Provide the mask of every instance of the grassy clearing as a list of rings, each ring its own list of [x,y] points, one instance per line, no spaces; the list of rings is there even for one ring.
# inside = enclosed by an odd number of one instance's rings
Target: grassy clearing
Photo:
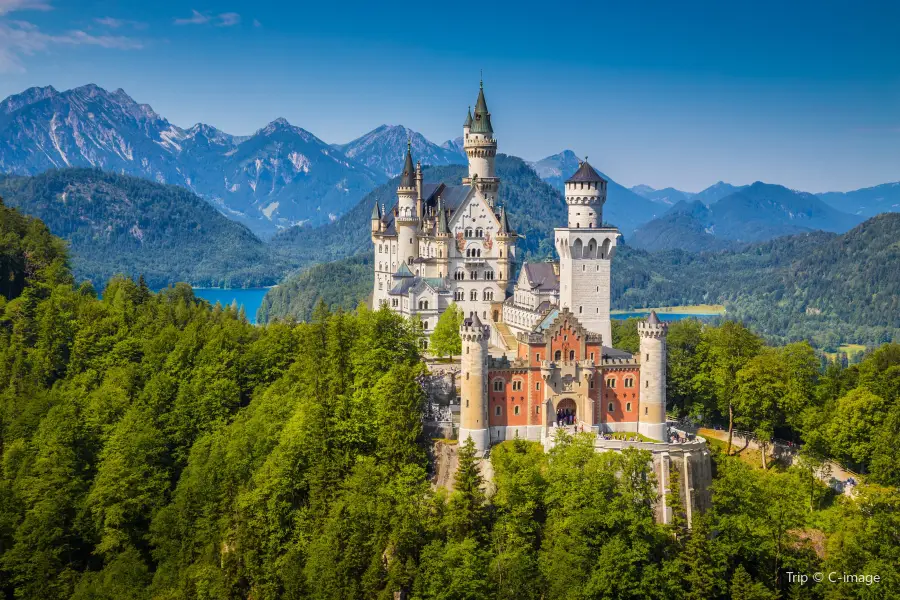
[[[846,354],[849,359],[858,354],[862,354],[866,352],[867,348],[865,345],[855,344],[845,344],[838,347],[836,352],[827,352],[823,353],[831,360],[835,360],[840,354]]]

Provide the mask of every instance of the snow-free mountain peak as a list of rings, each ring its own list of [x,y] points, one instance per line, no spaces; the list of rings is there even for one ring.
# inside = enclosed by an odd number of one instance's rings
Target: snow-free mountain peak
[[[348,143],[336,146],[350,158],[384,174],[389,177],[399,174],[402,169],[408,141],[411,145],[413,158],[425,165],[465,164],[466,160],[465,154],[451,148],[445,148],[437,145],[425,138],[422,134],[403,125],[388,125],[384,124]]]

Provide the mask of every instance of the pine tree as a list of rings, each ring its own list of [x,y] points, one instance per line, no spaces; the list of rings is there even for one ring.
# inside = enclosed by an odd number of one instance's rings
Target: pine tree
[[[449,502],[446,515],[448,535],[453,541],[460,541],[471,536],[478,536],[482,534],[485,516],[485,494],[482,488],[483,480],[480,471],[474,442],[469,436],[459,448],[458,467],[454,482],[454,489]]]
[[[693,519],[692,530],[682,553],[682,560],[686,569],[684,580],[687,585],[687,591],[684,597],[687,600],[706,600],[716,597],[716,589],[720,574],[713,553],[713,549],[706,517],[699,515]]]

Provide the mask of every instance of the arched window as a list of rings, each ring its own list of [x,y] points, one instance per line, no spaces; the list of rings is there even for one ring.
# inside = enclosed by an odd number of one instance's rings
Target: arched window
[[[608,402],[608,413],[613,413],[614,411],[614,405],[611,401],[609,404]]]
[[[627,402],[626,405],[626,412],[631,412],[632,408],[632,406],[631,402]]]
[[[632,377],[626,377],[624,380],[624,387],[627,388],[633,388],[634,386],[634,378]]]
[[[519,415],[520,413],[520,406],[516,405],[514,408],[514,413],[515,415]]]
[[[574,350],[570,350],[569,355],[569,359],[570,361],[574,361],[575,357],[575,352]]]
[[[481,257],[481,249],[477,249],[477,257]]]
[[[616,382],[615,378],[611,377],[610,377],[606,379],[606,387],[609,388],[614,389],[616,386]]]
[[[428,328],[428,321],[424,321],[422,324],[423,330],[427,330]]]
[[[495,407],[495,416],[501,416],[502,410],[501,405],[500,407],[499,405]]]
[[[495,379],[493,382],[493,390],[496,392],[502,392],[504,388],[504,381],[501,379]]]
[[[562,355],[560,350],[558,350],[555,352],[554,359],[557,361],[561,360]]]
[[[482,228],[476,228],[475,233],[475,237],[481,237],[483,236],[483,232]]]
[[[470,300],[475,301],[477,300],[477,291],[475,290],[471,290],[470,295]]]
[[[472,237],[472,229],[470,228],[466,228],[464,233],[465,237]]]
[[[462,290],[456,290],[455,293],[454,299],[457,301],[463,301],[464,299],[464,291]]]

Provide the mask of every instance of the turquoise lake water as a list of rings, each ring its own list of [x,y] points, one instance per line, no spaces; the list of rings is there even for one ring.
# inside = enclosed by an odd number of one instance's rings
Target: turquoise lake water
[[[248,320],[252,323],[256,323],[256,319],[257,311],[260,306],[265,295],[269,288],[228,289],[212,288],[194,288],[194,294],[208,301],[215,306],[216,301],[225,306],[229,305],[234,302],[243,307]]]

